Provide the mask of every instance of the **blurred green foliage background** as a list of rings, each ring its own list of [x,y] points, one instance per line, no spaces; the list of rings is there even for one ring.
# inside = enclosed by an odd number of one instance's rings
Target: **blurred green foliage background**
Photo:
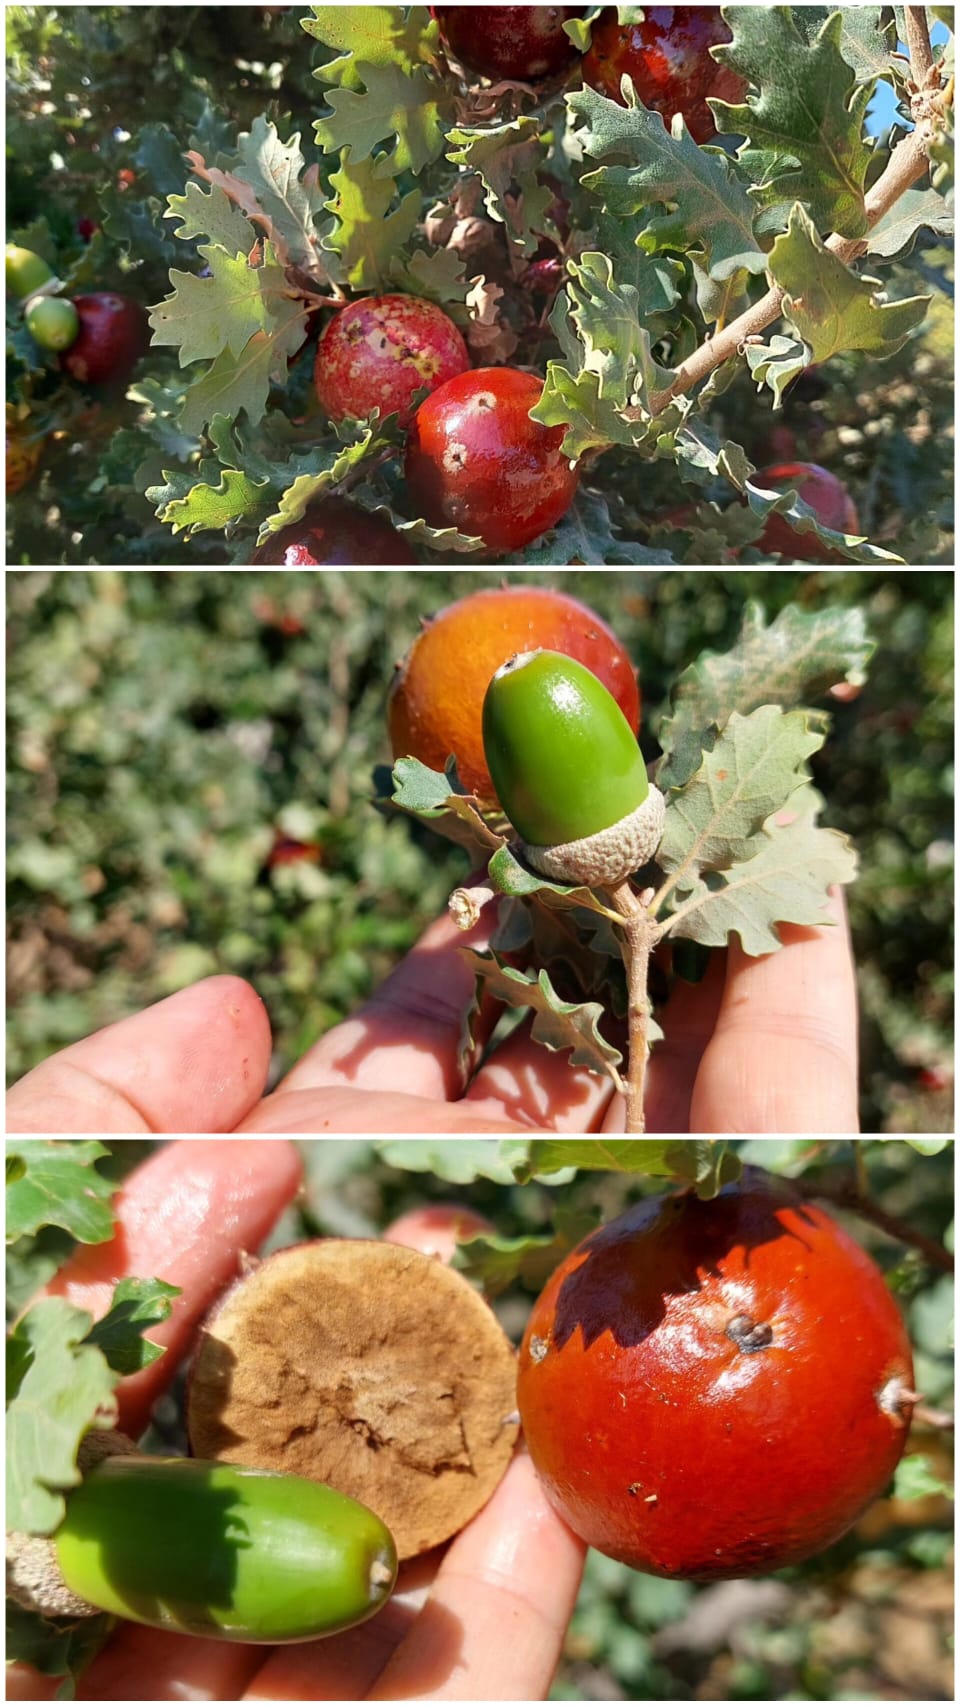
[[[251,979],[268,1007],[275,1040],[275,1075],[368,994],[464,877],[465,856],[409,820],[383,818],[371,805],[371,767],[389,758],[384,706],[393,664],[414,638],[421,618],[478,586],[524,578],[465,572],[127,572],[8,572],[8,1072],[13,1079],[57,1048],[210,972],[230,971]],[[639,667],[644,699],[642,743],[651,759],[672,682],[704,647],[723,651],[735,641],[746,599],[761,598],[770,617],[784,605],[863,604],[878,647],[863,694],[850,705],[833,704],[833,736],[812,767],[829,804],[826,820],[856,839],[863,869],[849,897],[862,1013],[862,1119],[866,1131],[952,1131],[953,885],[953,617],[950,573],[782,572],[548,572],[543,579],[584,599],[615,627]]]

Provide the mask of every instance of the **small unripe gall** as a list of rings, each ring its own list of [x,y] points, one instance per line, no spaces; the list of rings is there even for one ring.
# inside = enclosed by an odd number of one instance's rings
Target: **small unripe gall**
[[[609,691],[585,666],[559,653],[544,650],[518,654],[502,665],[490,682],[483,707],[484,752],[496,793],[523,842],[526,856],[537,869],[562,881],[616,884],[651,857],[662,830],[663,801],[657,790],[650,790],[643,759],[630,726]]]

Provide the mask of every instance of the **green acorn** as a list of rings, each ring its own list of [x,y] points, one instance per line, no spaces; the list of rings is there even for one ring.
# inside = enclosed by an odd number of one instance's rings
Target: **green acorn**
[[[79,334],[80,324],[78,312],[72,301],[66,298],[46,296],[41,294],[31,298],[24,312],[25,323],[30,334],[41,348],[53,351],[67,350],[76,340]]]
[[[7,244],[5,252],[6,284],[7,291],[22,300],[38,293],[48,293],[51,287],[57,288],[59,282],[48,264],[41,256],[30,250],[17,245]]]
[[[525,856],[537,870],[560,881],[607,886],[619,884],[651,858],[663,833],[664,799],[648,782],[645,765],[634,735],[616,700],[588,668],[563,654],[542,650],[517,654],[500,667],[488,686],[483,709],[483,735],[486,760],[499,801],[522,839]]]
[[[188,1634],[255,1643],[297,1642],[345,1630],[372,1615],[390,1597],[398,1563],[393,1539],[381,1520],[356,1500],[307,1478],[217,1462],[132,1455],[105,1458],[67,1498],[66,1515],[52,1537],[14,1537],[15,1598],[50,1616],[83,1616],[102,1610],[133,1621]]]

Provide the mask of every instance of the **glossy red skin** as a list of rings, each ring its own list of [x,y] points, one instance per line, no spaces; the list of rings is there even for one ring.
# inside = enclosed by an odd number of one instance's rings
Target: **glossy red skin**
[[[402,427],[409,425],[415,411],[412,399],[417,390],[427,386],[431,391],[470,367],[470,355],[458,328],[440,308],[427,300],[400,294],[364,298],[345,307],[330,321],[318,343],[314,373],[316,392],[321,405],[334,421],[348,416],[365,417],[377,407],[382,418],[396,411]]]
[[[76,340],[60,357],[60,366],[81,384],[118,386],[126,383],[149,344],[150,332],[146,312],[138,302],[114,292],[97,292],[72,298],[80,319],[80,329]]]
[[[783,1182],[756,1175],[705,1203],[691,1193],[644,1201],[582,1242],[561,1264],[535,1305],[520,1354],[518,1396],[527,1445],[552,1502],[574,1531],[599,1550],[650,1574],[704,1581],[766,1573],[813,1555],[842,1535],[885,1486],[904,1449],[911,1411],[912,1361],[904,1324],[877,1266],[825,1212]],[[770,1333],[770,1342],[748,1350],[727,1332],[738,1319]]]
[[[705,99],[710,95],[733,104],[742,101],[748,84],[736,73],[712,59],[708,49],[733,39],[718,7],[647,7],[642,23],[620,25],[616,7],[606,9],[592,27],[590,48],[583,62],[583,81],[619,104],[624,104],[620,86],[624,73],[631,77],[643,105],[661,113],[668,128],[675,112],[682,112],[688,132],[700,144],[717,134],[714,119]]]
[[[823,525],[837,531],[857,535],[861,531],[856,508],[845,486],[831,471],[813,463],[795,462],[770,465],[751,476],[751,485],[778,491],[796,490],[799,498],[809,506]],[[793,529],[784,517],[774,514],[767,522],[756,549],[767,554],[776,553],[787,560],[813,563],[846,561],[811,534],[802,534]]]
[[[502,663],[519,650],[541,648],[558,651],[579,661],[592,671],[615,698],[634,733],[639,729],[641,701],[635,667],[616,634],[588,607],[573,597],[546,586],[515,585],[479,590],[438,611],[427,623],[394,673],[388,698],[388,718],[393,758],[412,755],[434,770],[443,771],[449,753],[456,754],[459,777],[468,791],[495,803],[496,797],[484,753],[482,733],[482,702],[489,680]]]
[[[251,559],[251,564],[287,567],[370,564],[396,566],[416,563],[416,558],[399,533],[384,519],[339,499],[328,499],[311,506],[302,519],[270,537]]]
[[[405,469],[410,494],[423,518],[435,527],[456,527],[464,534],[479,535],[493,551],[516,552],[556,524],[570,507],[580,476],[561,452],[564,428],[547,428],[528,417],[543,392],[541,379],[512,368],[479,368],[449,381],[423,403],[415,416],[408,440]]]
[[[535,6],[493,6],[455,5],[430,7],[431,13],[438,23],[445,48],[460,64],[489,78],[531,81],[551,76],[565,69],[577,56],[577,50],[562,28],[564,21],[582,15],[583,7]]]

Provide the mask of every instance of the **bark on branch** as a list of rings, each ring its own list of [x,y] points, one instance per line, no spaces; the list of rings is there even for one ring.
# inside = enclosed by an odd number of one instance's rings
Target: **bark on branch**
[[[659,416],[674,398],[689,392],[740,350],[748,339],[756,337],[780,316],[785,292],[779,287],[774,287],[735,320],[707,340],[680,365],[669,387],[651,396],[650,413]],[[894,204],[927,171],[929,151],[935,132],[935,104],[928,94],[913,102],[916,129],[897,144],[883,173],[866,195],[864,205],[868,228],[872,229]],[[906,29],[915,84],[921,89],[939,75],[933,61],[923,7],[908,7]],[[847,265],[867,250],[864,238],[849,239],[833,233],[826,241],[826,247]]]

